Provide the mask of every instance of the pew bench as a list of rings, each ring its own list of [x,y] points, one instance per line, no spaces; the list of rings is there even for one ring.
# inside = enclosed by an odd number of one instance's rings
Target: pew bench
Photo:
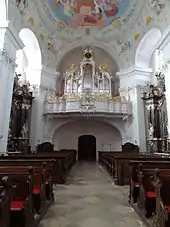
[[[10,156],[8,157],[4,156],[0,157],[0,166],[2,161],[2,166],[6,164],[3,164],[3,161],[5,161],[7,165],[8,160],[12,161],[11,162],[15,160],[18,162],[22,163],[22,165],[27,165],[27,164],[30,160],[31,165],[33,166],[37,165],[37,163],[45,161],[46,162],[50,162],[51,168],[52,182],[56,184],[56,183],[59,184],[65,183],[66,179],[67,176],[69,172],[73,165],[75,165],[76,161],[76,151],[74,150],[64,150],[60,151],[49,153],[36,154],[17,156]]]
[[[46,210],[54,199],[53,194],[53,189],[49,171],[44,162],[43,165],[37,166],[34,169],[27,166],[28,165],[20,166],[17,164],[15,167],[13,161],[13,167],[11,162],[9,166],[0,166],[0,176],[8,175],[11,183],[16,185],[16,189],[14,191],[13,199],[10,207],[11,213],[11,220],[16,218],[21,221],[20,225],[26,227],[24,226],[29,226],[28,221],[33,226],[40,221],[40,218],[45,210]],[[23,193],[28,193],[30,197],[26,198],[23,194]],[[35,221],[35,214],[39,214],[38,218]],[[18,195],[22,195],[21,199]],[[28,175],[28,170],[29,168],[29,178]],[[26,200],[26,205],[24,204]]]
[[[156,169],[155,171],[153,183],[155,191],[156,197],[156,210],[153,222],[153,226],[155,227],[157,226],[166,227],[170,226],[170,175],[166,175],[162,174],[162,170]]]
[[[158,187],[159,189],[161,184],[156,181],[155,174],[156,169],[150,169],[152,168],[149,169],[139,169],[137,175],[138,173],[139,184],[140,182],[139,191],[139,196],[137,200],[137,206],[133,204],[132,204],[135,209],[142,218],[145,218],[145,221],[151,226],[155,226],[153,227],[159,226],[164,227],[167,225],[155,225],[155,220],[160,220],[161,217],[162,219],[163,212],[160,213],[160,197],[161,193],[164,197],[165,206],[164,209],[164,213],[166,213],[166,211],[168,216],[168,208],[170,204],[169,198],[167,196],[167,191],[169,194],[169,186],[168,189],[166,183],[164,186],[165,191],[159,192]],[[167,182],[167,184],[169,184],[170,176],[170,170],[169,168],[167,169],[159,169],[159,173],[160,173],[159,177],[163,179],[164,179],[163,182]]]
[[[9,227],[10,225],[10,208],[12,200],[13,192],[13,187],[9,182],[9,180],[7,176],[3,176],[0,180],[0,226],[3,227]]]
[[[12,198],[10,206],[10,227],[14,227],[19,226],[24,227],[28,226],[29,227],[34,226],[34,218],[32,202],[32,189],[33,187],[32,176],[31,172],[17,172],[13,169],[6,171],[5,169],[3,172],[1,168],[0,173],[0,178],[1,180],[4,176],[8,176],[10,184],[14,186]]]
[[[170,168],[170,161],[162,161],[158,160],[152,161],[148,160],[148,161],[141,160],[141,161],[136,160],[132,160],[129,162],[130,170],[130,186],[129,199],[130,199],[132,203],[136,203],[139,195],[139,189],[140,185],[138,177],[138,175],[137,175],[139,168],[140,170],[145,169],[153,169],[157,168],[162,169],[166,169]]]

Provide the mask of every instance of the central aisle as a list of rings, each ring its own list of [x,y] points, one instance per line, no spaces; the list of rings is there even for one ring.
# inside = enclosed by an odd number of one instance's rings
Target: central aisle
[[[57,186],[55,188],[55,202],[50,208],[40,225],[42,227],[114,227],[135,227],[144,226],[138,216],[128,205],[128,187],[122,187],[114,186],[108,176],[97,164],[93,163],[80,163],[78,166],[74,167],[67,182],[67,185]]]

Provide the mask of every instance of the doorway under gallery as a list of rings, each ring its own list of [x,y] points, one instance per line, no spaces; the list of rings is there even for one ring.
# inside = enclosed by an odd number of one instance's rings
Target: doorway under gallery
[[[78,160],[85,161],[96,161],[96,137],[92,135],[83,135],[78,138]]]

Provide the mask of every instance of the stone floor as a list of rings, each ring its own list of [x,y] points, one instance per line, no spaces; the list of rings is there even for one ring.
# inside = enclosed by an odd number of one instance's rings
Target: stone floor
[[[39,227],[114,227],[140,227],[138,226],[145,227],[136,213],[132,209],[128,204],[128,187],[119,187],[114,185],[111,180],[107,174],[101,167],[94,163],[81,163],[72,169],[69,179],[66,185],[55,186],[55,201],[53,205],[52,205],[44,218],[41,222]]]

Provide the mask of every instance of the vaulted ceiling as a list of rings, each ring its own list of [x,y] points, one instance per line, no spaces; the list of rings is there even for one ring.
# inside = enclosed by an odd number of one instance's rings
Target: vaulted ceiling
[[[80,44],[88,44],[102,46],[107,48],[121,58],[124,66],[126,61],[126,66],[133,64],[134,54],[139,43],[143,36],[152,28],[158,28],[162,31],[169,25],[170,21],[169,11],[170,5],[170,0],[35,0],[26,0],[26,5],[24,6],[24,0],[18,5],[16,5],[16,1],[13,0],[11,4],[11,17],[18,28],[18,30],[24,27],[30,28],[35,34],[39,41],[43,53],[45,51],[59,57],[63,50],[72,47],[76,47]],[[14,13],[14,10],[18,10],[18,13]]]

